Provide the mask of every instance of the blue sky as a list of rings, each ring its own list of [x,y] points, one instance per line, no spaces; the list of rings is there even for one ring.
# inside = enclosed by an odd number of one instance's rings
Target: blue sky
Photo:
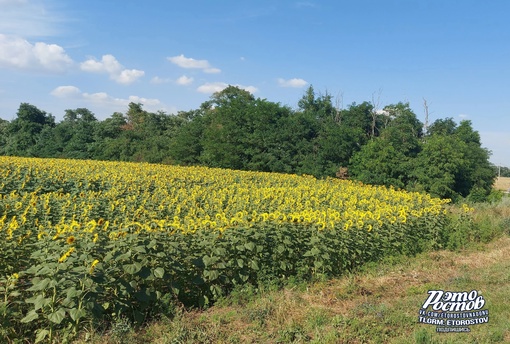
[[[354,102],[373,101],[381,107],[401,101],[409,103],[420,120],[424,121],[423,100],[427,99],[430,121],[440,118],[469,119],[481,134],[483,145],[493,152],[492,162],[510,167],[510,27],[508,23],[510,1],[502,0],[350,0],[313,1],[269,0],[205,0],[173,1],[139,0],[0,0],[0,117],[12,121],[21,102],[28,102],[62,120],[65,109],[88,108],[100,119],[108,118],[114,111],[125,112],[130,101],[143,103],[145,110],[171,113],[198,108],[213,93],[230,84],[246,88],[256,96],[294,107],[309,84],[319,93],[327,92],[335,97],[339,107],[346,107]]]

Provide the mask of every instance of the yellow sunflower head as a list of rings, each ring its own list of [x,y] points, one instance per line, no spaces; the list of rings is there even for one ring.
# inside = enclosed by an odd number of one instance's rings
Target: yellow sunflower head
[[[70,236],[66,239],[66,243],[69,245],[73,245],[71,244],[75,243],[76,239],[74,236]]]

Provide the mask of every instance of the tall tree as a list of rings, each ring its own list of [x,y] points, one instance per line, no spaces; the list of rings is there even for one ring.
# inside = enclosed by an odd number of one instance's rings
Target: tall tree
[[[21,104],[17,112],[17,117],[9,123],[6,129],[7,135],[8,137],[5,149],[5,153],[8,155],[29,156],[40,156],[35,147],[40,134],[46,126],[51,127],[55,127],[55,121],[53,116],[39,109],[35,106],[27,103],[21,103]]]
[[[200,160],[208,166],[238,169],[243,169],[248,161],[248,156],[243,142],[252,125],[250,118],[250,112],[255,99],[251,93],[247,91],[234,86],[229,86],[223,90],[212,95],[211,99],[212,107],[207,113],[207,122],[202,141],[203,149]]]
[[[419,141],[423,135],[423,124],[418,119],[415,113],[411,109],[408,103],[398,103],[393,105],[389,105],[384,108],[385,112],[391,119],[381,133],[381,137],[400,151],[407,157],[414,157],[420,151],[420,145]]]
[[[325,126],[325,122],[335,117],[335,110],[332,104],[331,97],[327,94],[323,96],[316,94],[311,84],[307,89],[302,97],[298,102],[298,109],[290,119],[290,125],[291,131],[289,137],[290,142],[293,142],[294,148],[293,156],[295,157],[293,171],[300,174],[308,174],[318,176],[323,174],[324,164],[319,154],[320,149],[321,127]]]
[[[489,162],[490,152],[481,146],[479,133],[474,131],[470,121],[461,121],[459,126],[450,118],[435,121],[429,128],[429,134],[422,144],[422,150],[416,159],[413,173],[414,185],[417,189],[421,189],[443,198],[451,198],[455,200],[467,197],[474,201],[482,201],[486,199],[490,192],[496,176],[493,166]]]
[[[465,156],[466,162],[464,169],[457,180],[456,187],[460,194],[468,197],[475,201],[482,201],[486,199],[492,189],[496,176],[496,174],[490,161],[490,151],[482,147],[480,136],[478,132],[473,129],[471,121],[467,120],[462,120],[455,131],[455,135],[466,144]]]
[[[92,157],[91,149],[94,142],[94,137],[95,127],[97,123],[97,120],[94,114],[89,110],[85,108],[79,108],[74,110],[69,109],[65,111],[64,120],[57,127],[63,126],[63,131],[67,130],[71,132],[70,138],[64,143],[63,154],[66,157],[70,158],[87,159]]]
[[[188,124],[183,127],[184,131],[196,130],[195,136],[200,136],[200,148],[192,143],[187,150],[201,149],[199,161],[209,166],[249,170],[288,172],[293,171],[292,166],[293,157],[289,154],[289,144],[292,140],[286,142],[288,132],[281,131],[289,123],[290,109],[264,99],[256,98],[248,92],[232,85],[222,91],[213,95],[210,101],[203,105],[204,115],[200,117],[197,126]],[[184,147],[180,145],[182,153]],[[177,137],[182,139],[182,135]]]
[[[455,133],[457,125],[453,118],[449,117],[449,118],[442,119],[438,119],[431,124],[428,128],[428,135],[452,135]]]
[[[128,148],[123,145],[129,143],[122,139],[123,128],[127,123],[126,119],[123,114],[119,112],[115,112],[108,118],[96,124],[94,134],[94,142],[91,146],[92,155],[94,159],[105,160],[125,160],[128,156],[122,152],[123,150]]]
[[[369,143],[361,147],[360,151],[354,154],[350,162],[349,170],[351,175],[355,178],[369,184],[378,184],[403,188],[407,186],[411,179],[410,173],[414,159],[421,149],[419,140],[422,135],[422,125],[410,108],[408,104],[399,103],[385,107],[385,112],[388,117],[386,126],[381,132],[380,136],[371,139]]]
[[[187,111],[182,111],[177,114],[177,117],[181,119],[180,125],[172,137],[169,154],[171,159],[177,164],[190,165],[196,165],[200,163],[203,149],[203,136],[206,126],[205,114],[212,109],[209,102],[204,102],[199,109]]]
[[[349,106],[347,110],[342,111],[340,115],[342,125],[355,130],[360,131],[363,135],[359,137],[361,138],[357,145],[361,146],[365,144],[372,136],[372,123],[373,119],[372,115],[374,110],[373,105],[368,102],[364,102],[360,104],[353,103]],[[380,126],[379,121],[376,121],[376,128],[375,132],[378,132],[377,128]]]
[[[457,186],[458,181],[461,176],[462,171],[466,169],[467,163],[465,153],[467,146],[464,142],[454,135],[440,135],[436,134],[429,137],[424,141],[421,152],[417,156],[408,172],[411,176],[411,181],[409,184],[409,188],[414,191],[425,191],[436,197],[448,198],[456,200],[463,196]]]
[[[7,142],[7,134],[8,136],[7,128],[9,124],[9,121],[5,120],[4,120],[0,118],[0,155],[4,155],[6,154],[5,150]]]

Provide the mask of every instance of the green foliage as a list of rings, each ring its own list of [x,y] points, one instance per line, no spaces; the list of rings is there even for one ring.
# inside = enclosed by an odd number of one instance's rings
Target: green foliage
[[[205,127],[205,119],[202,115],[198,115],[191,120],[183,122],[181,126],[171,141],[170,146],[170,151],[167,153],[171,156],[172,160],[179,164],[186,165],[194,165],[199,164],[203,149],[202,142],[202,138]]]
[[[462,121],[458,127],[452,119],[438,120],[431,125],[426,136],[422,135],[422,125],[411,111],[408,104],[399,104],[384,108],[391,119],[382,131],[380,136],[362,147],[360,151],[352,156],[350,163],[350,173],[353,177],[366,183],[399,187],[414,191],[427,192],[437,197],[448,198],[457,201],[466,198],[471,201],[482,202],[488,199],[496,175],[492,166],[489,161],[489,152],[481,146],[479,133],[473,130],[469,121]]]
[[[422,135],[421,130],[422,125],[410,109],[408,104],[399,103],[385,107],[385,112],[388,120],[379,137],[373,139],[362,147],[360,151],[354,154],[350,162],[350,172],[353,177],[368,184],[376,184],[404,188],[409,184],[410,178],[409,173],[413,160],[420,150],[419,139]]]
[[[370,102],[354,103],[344,109],[334,108],[332,95],[317,95],[312,85],[306,90],[295,109],[255,97],[247,91],[234,86],[230,86],[213,95],[197,109],[172,115],[148,112],[138,103],[130,103],[125,113],[116,113],[102,121],[98,121],[93,113],[84,108],[66,110],[63,121],[55,125],[54,117],[27,103],[21,103],[15,120],[0,122],[0,154],[27,156],[130,161],[199,165],[246,170],[303,174],[319,177],[334,177],[340,168],[348,167],[348,176],[366,183],[390,186],[428,193],[444,198],[482,202],[488,200],[497,171],[489,162],[490,152],[481,146],[480,135],[473,129],[470,121],[461,121],[458,125],[452,118],[438,119],[423,132],[423,126],[407,103],[390,104],[378,112]],[[503,176],[507,169],[501,168]]]
[[[118,323],[124,319],[139,325],[151,319],[173,315],[175,308],[173,304],[178,300],[186,305],[206,307],[240,285],[260,285],[272,280],[295,278],[306,280],[338,276],[369,261],[374,261],[388,254],[414,254],[422,251],[441,226],[444,219],[437,222],[423,227],[418,231],[414,225],[388,225],[377,233],[337,230],[319,231],[311,227],[302,225],[269,226],[231,230],[219,235],[212,231],[200,231],[190,234],[157,232],[138,234],[135,226],[125,231],[110,230],[118,239],[109,241],[108,232],[100,232],[99,238],[88,237],[55,239],[56,233],[52,233],[34,242],[29,264],[20,274],[27,287],[15,288],[17,282],[11,277],[4,281],[3,321],[10,321],[20,332],[31,328],[39,330],[33,334],[36,341],[75,336],[84,324]],[[69,242],[64,248],[61,240]]]
[[[388,186],[393,186],[401,188],[405,187],[406,183],[405,176],[407,175],[405,162],[409,160],[403,153],[397,150],[390,144],[381,138],[377,138],[362,147],[361,151],[354,155],[351,160],[349,172],[355,178],[367,184],[383,185]]]
[[[27,156],[38,156],[37,150],[34,148],[37,142],[39,135],[45,127],[54,127],[55,124],[53,116],[47,114],[43,111],[34,106],[27,103],[22,103],[19,108],[17,113],[17,117],[9,123],[5,129],[7,136],[6,144],[4,153],[8,155]]]
[[[7,139],[8,135],[7,129],[9,124],[9,122],[0,118],[0,155],[4,155],[6,154],[5,147],[7,143]]]
[[[211,101],[207,104],[214,107],[204,108],[204,116],[200,118],[197,126],[192,125],[196,120],[183,127],[192,137],[183,138],[182,134],[178,136],[179,142],[189,143],[187,147],[183,144],[179,143],[178,147],[185,151],[199,155],[198,161],[208,166],[249,170],[283,172],[293,172],[299,158],[292,153],[301,154],[304,148],[294,139],[303,132],[297,127],[300,123],[292,123],[290,109],[263,99],[255,99],[249,92],[232,86],[212,96]],[[297,133],[293,131],[289,128],[297,129]]]
[[[459,177],[464,168],[464,152],[467,146],[458,137],[452,136],[446,136],[434,135],[427,138],[422,146],[422,150],[418,155],[414,162],[412,173],[414,187],[421,186],[426,191],[437,197],[449,198],[454,200],[459,198],[459,193],[456,189],[456,184]]]
[[[427,134],[431,136],[434,135],[439,135],[444,136],[453,135],[457,126],[457,125],[453,119],[454,118],[446,118],[444,119],[438,119],[431,124],[428,128],[428,130]]]

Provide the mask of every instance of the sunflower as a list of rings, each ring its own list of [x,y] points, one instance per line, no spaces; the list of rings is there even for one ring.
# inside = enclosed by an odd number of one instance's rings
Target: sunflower
[[[95,267],[99,262],[99,260],[95,259],[92,263],[90,268],[89,270],[89,274],[92,274],[94,271]]]
[[[70,255],[75,251],[75,247],[71,247],[68,251],[61,256],[58,261],[60,263],[62,263],[69,258]]]
[[[71,244],[75,243],[76,239],[74,236],[70,236],[66,239],[66,243],[69,245],[73,245]]]

